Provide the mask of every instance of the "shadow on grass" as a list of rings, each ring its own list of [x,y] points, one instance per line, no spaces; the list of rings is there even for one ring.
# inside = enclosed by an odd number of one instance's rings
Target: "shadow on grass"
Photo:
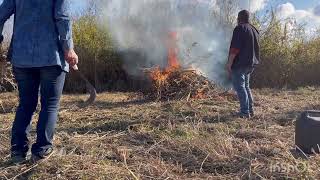
[[[25,162],[20,164],[15,164],[10,161],[12,160],[8,160],[8,161],[1,163],[0,168],[0,179],[4,178],[7,179],[14,179],[21,180],[30,179],[32,175],[36,172],[37,165],[33,164],[28,161]],[[1,174],[1,171],[7,172],[6,171],[10,172],[10,173],[12,177],[3,176],[6,174]]]
[[[3,104],[3,107],[0,103],[0,115],[10,114],[11,113],[15,113],[16,107],[16,105],[6,105],[4,106]]]
[[[278,114],[277,118],[275,119],[278,125],[283,126],[287,126],[294,125],[292,126],[296,125],[294,124],[297,119],[298,118],[299,118],[301,114],[305,111],[312,110],[319,110],[320,112],[320,106],[318,105],[313,105],[309,106],[301,107],[301,109],[299,110],[293,110],[285,112],[282,114]]]
[[[227,112],[223,114],[219,114],[212,116],[207,116],[203,118],[203,121],[206,123],[214,124],[215,123],[224,123],[233,121],[237,118],[234,115],[229,112]]]
[[[102,118],[94,121],[94,122],[98,122],[102,124],[94,124],[94,123],[87,126],[81,127],[73,127],[72,123],[71,126],[71,127],[64,125],[64,127],[58,127],[56,131],[58,132],[75,133],[75,132],[78,134],[94,134],[97,132],[111,132],[109,131],[121,132],[129,130],[131,128],[136,125],[143,123],[143,121],[132,121],[128,120],[114,121],[110,121],[101,123],[101,121],[106,121],[104,120],[106,119]]]
[[[150,100],[144,99],[139,99],[137,100],[130,101],[116,102],[111,102],[101,101],[97,101],[91,106],[94,108],[102,109],[109,108],[107,109],[118,108],[128,108],[130,106],[137,105],[141,105],[146,104],[154,101]]]
[[[98,100],[91,104],[87,106],[84,105],[84,101],[81,100],[77,101],[67,102],[62,103],[63,106],[68,107],[73,106],[76,104],[77,107],[81,109],[84,108],[103,109],[108,109],[123,108],[127,108],[134,105],[142,105],[148,103],[153,102],[152,100],[144,99],[137,99],[137,100],[118,102],[110,102]]]

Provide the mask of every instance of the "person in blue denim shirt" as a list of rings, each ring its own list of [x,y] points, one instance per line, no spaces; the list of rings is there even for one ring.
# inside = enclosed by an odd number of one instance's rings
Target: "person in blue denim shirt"
[[[240,103],[240,108],[239,117],[244,118],[249,118],[254,116],[253,98],[252,93],[250,87],[250,77],[253,71],[255,66],[259,64],[260,57],[259,36],[259,32],[254,26],[249,23],[250,13],[246,10],[241,10],[238,15],[238,26],[234,30],[230,48],[229,59],[226,68],[232,81],[234,88],[237,93]]]
[[[13,72],[18,85],[19,97],[19,105],[17,109],[12,129],[11,150],[11,157],[13,162],[20,162],[25,161],[29,150],[29,142],[28,137],[31,126],[32,117],[37,107],[39,95],[40,94],[41,109],[37,126],[37,138],[31,149],[33,160],[39,160],[48,157],[53,151],[53,137],[57,121],[59,103],[63,88],[66,74],[69,70],[69,65],[73,67],[78,63],[78,57],[73,49],[72,30],[72,24],[70,16],[70,2],[67,0],[4,0],[0,6],[0,35],[2,32],[4,23],[14,14],[14,26],[12,39],[9,50],[8,57],[13,67]]]

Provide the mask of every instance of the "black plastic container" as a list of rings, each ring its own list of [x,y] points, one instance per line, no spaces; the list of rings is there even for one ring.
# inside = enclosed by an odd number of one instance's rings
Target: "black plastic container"
[[[298,148],[297,147],[298,152],[300,150],[307,154],[319,153],[320,149],[320,111],[316,111],[312,110],[313,111],[307,111],[303,112],[296,122],[296,128],[295,126],[296,131],[295,134],[295,143]]]

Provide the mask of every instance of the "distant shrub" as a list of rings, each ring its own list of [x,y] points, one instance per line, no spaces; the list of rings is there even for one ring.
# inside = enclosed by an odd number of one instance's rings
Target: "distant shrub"
[[[74,22],[73,28],[75,49],[78,55],[80,60],[79,67],[81,70],[96,87],[98,91],[109,90],[120,90],[124,88],[125,83],[122,81],[126,79],[126,75],[122,68],[122,63],[114,48],[110,34],[104,29],[98,27],[97,19],[91,15],[87,15],[81,17]],[[85,84],[80,81],[79,77],[75,77],[74,73],[70,73],[65,86],[65,90],[69,92],[76,92],[85,90]]]
[[[254,75],[253,86],[258,88],[265,87],[286,87],[293,88],[301,86],[305,86],[320,85],[320,76],[317,75],[320,67],[319,57],[320,37],[307,37],[311,36],[305,32],[305,26],[297,24],[292,20],[280,21],[272,14],[270,14],[271,19],[267,26],[262,30],[261,39],[261,63],[257,68]]]

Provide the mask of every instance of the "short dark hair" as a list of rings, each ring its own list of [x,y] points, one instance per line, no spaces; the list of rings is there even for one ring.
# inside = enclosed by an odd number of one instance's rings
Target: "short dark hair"
[[[239,12],[238,15],[238,19],[240,22],[249,23],[250,16],[250,12],[247,10],[243,10]]]

